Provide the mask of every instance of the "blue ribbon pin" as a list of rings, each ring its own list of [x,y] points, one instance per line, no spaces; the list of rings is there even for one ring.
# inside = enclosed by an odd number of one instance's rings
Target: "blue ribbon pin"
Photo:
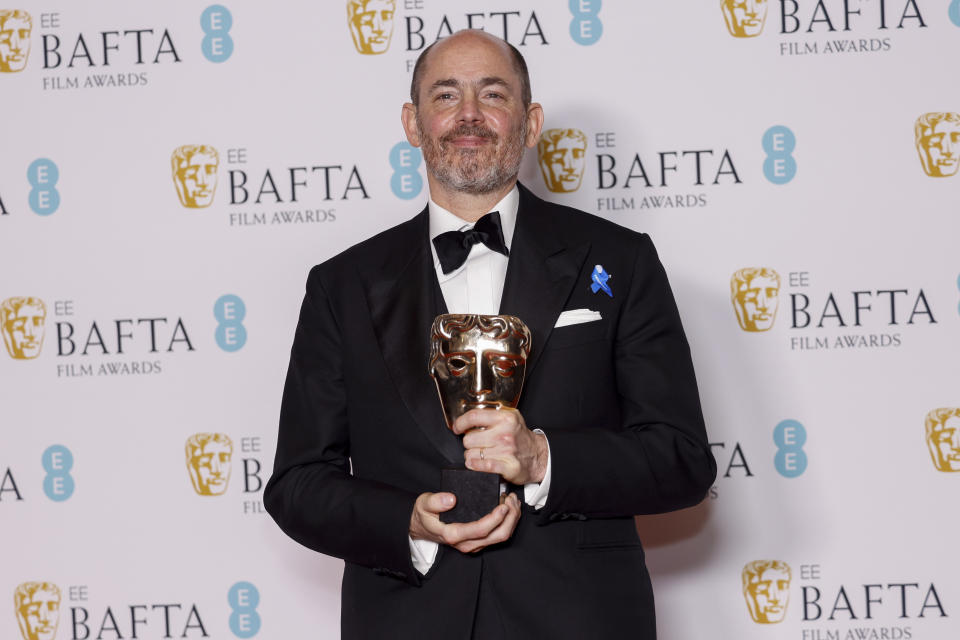
[[[607,282],[612,276],[611,274],[607,273],[603,267],[598,264],[595,267],[592,273],[592,280],[591,289],[593,293],[597,293],[601,288],[608,296],[613,297],[612,291]]]

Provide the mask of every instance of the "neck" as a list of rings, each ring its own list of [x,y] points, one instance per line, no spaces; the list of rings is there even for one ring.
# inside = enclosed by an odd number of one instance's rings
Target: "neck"
[[[499,189],[485,194],[472,194],[455,190],[441,184],[428,173],[428,183],[430,191],[430,196],[436,204],[467,222],[475,222],[489,211],[512,190],[517,181],[516,177]]]

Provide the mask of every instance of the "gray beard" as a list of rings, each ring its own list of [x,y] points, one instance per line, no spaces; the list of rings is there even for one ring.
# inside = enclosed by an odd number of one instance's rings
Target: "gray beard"
[[[483,162],[484,150],[463,150],[457,151],[444,147],[443,141],[425,135],[418,116],[417,121],[418,131],[422,141],[422,149],[428,170],[439,183],[452,190],[473,195],[481,195],[496,192],[517,179],[524,150],[523,141],[526,135],[526,120],[522,119],[520,127],[511,134],[503,153],[487,166]],[[460,156],[460,163],[454,161],[453,157],[458,152]]]

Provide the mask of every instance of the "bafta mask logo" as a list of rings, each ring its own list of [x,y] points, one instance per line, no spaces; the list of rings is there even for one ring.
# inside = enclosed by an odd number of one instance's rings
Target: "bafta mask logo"
[[[16,588],[14,594],[15,613],[23,640],[53,640],[56,636],[60,613],[61,593],[57,585],[47,582],[25,582]]]
[[[778,306],[780,285],[780,275],[772,269],[751,267],[737,270],[731,278],[731,299],[740,328],[748,332],[760,332],[769,330],[774,323]]]
[[[29,13],[19,10],[0,9],[0,72],[9,73],[22,71],[27,64],[31,45],[32,19]]]
[[[0,303],[0,327],[8,354],[14,359],[23,360],[36,358],[41,352],[44,336],[46,309],[44,302],[38,298],[32,297],[11,297]]]
[[[367,55],[382,54],[388,50],[392,34],[396,0],[347,0],[347,7],[348,23],[355,47],[359,53]]]
[[[915,123],[915,142],[925,174],[932,177],[947,177],[955,175],[960,167],[960,113],[948,112],[932,112],[922,115]]]
[[[789,597],[789,590],[791,579],[791,569],[786,563],[774,560],[760,560],[747,563],[742,572],[743,594],[751,617],[755,623],[769,624],[782,622],[786,613]]]
[[[582,131],[575,129],[550,129],[543,132],[538,145],[538,160],[546,186],[551,192],[564,193],[576,191],[580,187],[586,160],[587,137]]]
[[[926,441],[936,469],[943,472],[960,472],[960,408],[939,408],[928,413],[925,422]]]
[[[721,0],[721,7],[728,31],[733,36],[739,38],[755,37],[761,34],[764,27],[768,6],[768,0]]]
[[[457,417],[475,408],[516,408],[524,381],[526,363],[531,347],[531,333],[521,320],[513,316],[448,314],[436,317],[431,330],[431,348],[429,371],[436,384],[448,427]]]
[[[219,433],[198,433],[189,437],[186,443],[186,462],[192,484],[194,489],[198,495],[212,496],[224,494],[227,488],[231,472],[233,445],[231,439],[227,435]]]
[[[217,185],[219,160],[219,155],[216,149],[207,145],[184,145],[175,149],[171,157],[172,164],[173,180],[182,206],[189,208],[202,208],[207,207],[212,203]]]

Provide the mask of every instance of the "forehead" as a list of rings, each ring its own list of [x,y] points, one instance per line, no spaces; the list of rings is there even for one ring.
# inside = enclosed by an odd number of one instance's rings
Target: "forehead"
[[[465,81],[475,81],[485,77],[498,77],[515,86],[519,86],[519,78],[513,64],[512,58],[505,43],[483,35],[467,32],[452,36],[436,44],[424,62],[424,87],[428,88],[436,81],[450,79]]]
[[[44,315],[44,311],[39,305],[29,304],[23,304],[13,315],[14,317],[21,316],[29,316]]]
[[[776,280],[770,277],[757,275],[746,279],[741,285],[741,290],[750,290],[766,288],[777,288]]]
[[[192,155],[188,160],[189,165],[208,164],[216,164],[216,160],[213,155],[205,153],[197,152]]]
[[[787,576],[785,572],[781,570],[769,568],[758,573],[756,580],[758,583],[775,581],[786,580]]]
[[[479,327],[474,327],[467,331],[453,334],[450,338],[441,338],[441,345],[444,351],[479,351],[512,349],[516,350],[519,345],[519,337],[511,333],[506,334],[501,337],[496,337],[491,333],[483,333]]]
[[[202,451],[209,453],[211,452],[224,451],[229,451],[231,447],[227,443],[211,440],[202,445]]]
[[[42,602],[59,601],[59,595],[51,591],[40,589],[31,594],[24,602],[24,604],[38,603]]]
[[[21,29],[29,29],[30,27],[29,23],[24,19],[15,17],[10,17],[5,20],[0,19],[0,29],[7,31]]]

